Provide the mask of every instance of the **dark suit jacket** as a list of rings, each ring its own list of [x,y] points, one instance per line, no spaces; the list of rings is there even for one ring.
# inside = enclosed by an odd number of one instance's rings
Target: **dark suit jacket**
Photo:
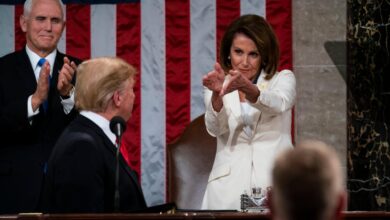
[[[0,213],[12,213],[37,211],[37,206],[41,191],[45,165],[52,148],[62,131],[77,114],[74,109],[68,116],[64,113],[59,93],[56,88],[58,76],[58,72],[63,65],[63,60],[64,54],[57,52],[53,69],[52,81],[48,99],[49,105],[48,110],[45,114],[41,106],[39,114],[33,117],[31,125],[27,118],[27,100],[29,96],[33,94],[36,89],[37,84],[30,61],[24,48],[23,50],[12,53],[0,58],[0,132],[1,136],[0,145]],[[79,59],[68,57],[73,61],[80,63]]]
[[[100,212],[114,212],[115,173],[116,165],[116,148],[100,128],[89,119],[80,114],[67,128],[62,134],[54,148],[49,160],[44,199],[45,212],[55,213],[76,212],[76,213],[85,212],[93,213]],[[122,156],[118,159],[120,163],[119,176],[120,208],[120,212],[127,212],[145,209],[146,205],[142,191],[137,179],[136,173],[127,165]]]

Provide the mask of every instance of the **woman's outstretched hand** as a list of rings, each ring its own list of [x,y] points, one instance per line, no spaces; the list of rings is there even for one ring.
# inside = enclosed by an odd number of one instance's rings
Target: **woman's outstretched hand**
[[[219,63],[216,63],[214,66],[214,70],[213,70],[206,74],[203,78],[203,85],[215,93],[221,94],[220,93],[223,87],[223,85],[225,78],[225,74],[222,68]]]

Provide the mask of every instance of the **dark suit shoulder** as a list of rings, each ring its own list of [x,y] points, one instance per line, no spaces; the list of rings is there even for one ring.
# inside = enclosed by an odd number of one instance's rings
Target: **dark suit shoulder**
[[[2,60],[15,59],[15,57],[20,55],[22,52],[22,50],[17,50],[19,51],[15,51],[11,53],[9,53],[1,57],[0,56],[0,60]]]
[[[23,55],[23,51],[21,50],[19,50],[5,55],[1,57],[0,58],[0,65],[1,67],[6,66],[15,66],[15,65],[18,61]]]
[[[83,160],[91,162],[91,163],[97,159],[95,158],[101,158],[97,161],[102,161],[104,153],[102,150],[101,144],[98,138],[96,133],[89,128],[82,125],[76,121],[73,121],[64,131],[58,140],[54,147],[53,152],[49,161],[49,166],[55,161],[63,161],[63,160],[76,163],[83,163]]]
[[[57,142],[57,145],[61,145],[61,140],[63,142],[62,143],[77,142],[86,142],[95,143],[96,141],[96,136],[95,132],[87,129],[89,128],[82,125],[81,125],[75,121],[72,121],[70,124],[64,131]]]
[[[73,145],[76,143],[92,144],[90,145],[97,147],[102,144],[100,136],[102,135],[102,131],[98,126],[88,119],[81,115],[78,115],[69,125],[64,131],[58,140],[56,145],[60,146],[65,145]]]
[[[35,89],[34,86],[35,78],[33,74],[33,70],[29,59],[25,50],[21,50],[17,51],[8,54],[0,58],[0,74],[1,78],[0,83],[3,88],[3,92],[12,96],[11,99],[20,98],[20,94],[26,95],[24,93],[32,94]],[[15,87],[16,84],[19,87]]]

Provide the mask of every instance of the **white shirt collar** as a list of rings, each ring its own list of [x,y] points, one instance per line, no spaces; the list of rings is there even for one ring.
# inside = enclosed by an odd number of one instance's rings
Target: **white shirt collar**
[[[109,126],[109,120],[96,113],[91,111],[86,111],[84,110],[80,112],[80,114],[94,122],[97,126],[101,128],[105,134],[115,146],[116,137],[115,134],[112,133]]]
[[[35,70],[37,66],[38,61],[42,58],[37,54],[34,52],[26,45],[26,52],[30,60],[31,66],[32,64],[32,69]],[[45,57],[44,58],[49,62],[50,66],[50,74],[51,76],[53,71],[54,65],[54,63],[57,52],[57,50],[53,50],[50,54]]]

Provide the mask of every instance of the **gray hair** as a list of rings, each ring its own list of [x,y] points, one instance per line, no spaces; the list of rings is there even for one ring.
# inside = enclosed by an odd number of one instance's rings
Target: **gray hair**
[[[24,4],[24,7],[23,16],[28,17],[32,9],[33,1],[35,0],[26,0]],[[60,0],[53,0],[58,2],[60,6],[62,11],[63,19],[64,21],[65,9],[63,2]]]

